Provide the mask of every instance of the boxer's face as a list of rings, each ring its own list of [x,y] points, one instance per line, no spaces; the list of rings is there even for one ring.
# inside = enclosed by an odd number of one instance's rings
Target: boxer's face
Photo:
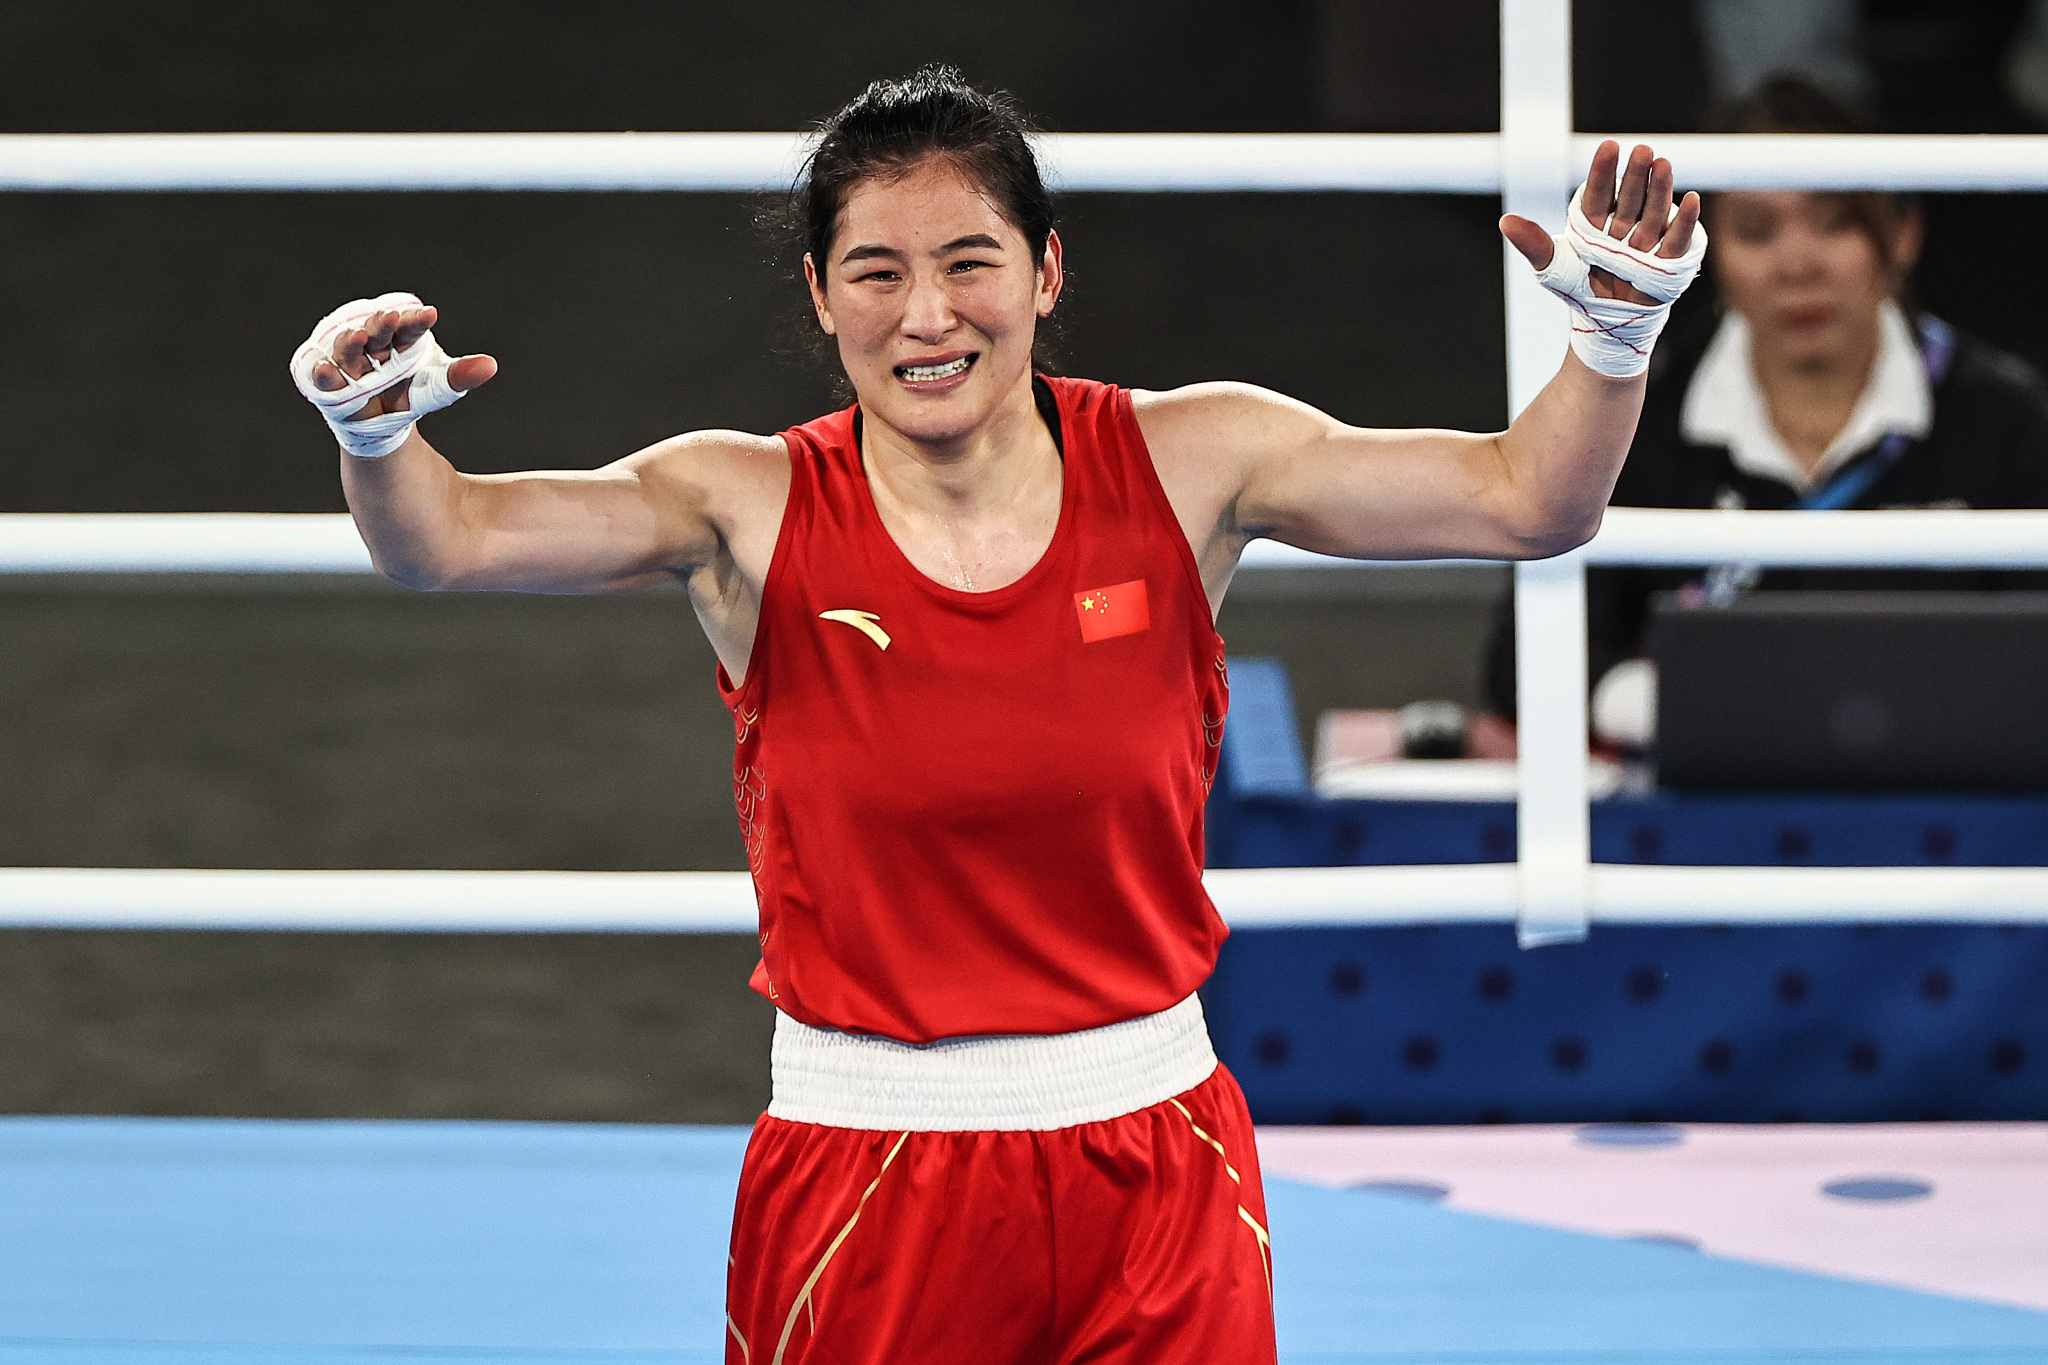
[[[1917,222],[1904,220],[1897,241],[1882,248],[1844,195],[1785,191],[1781,192],[1730,192],[1714,196],[1711,206],[1714,270],[1725,303],[1748,320],[1756,348],[1794,364],[1823,363],[1863,353],[1876,337],[1879,308],[1899,287],[1917,244]]]
[[[841,361],[865,410],[908,438],[926,444],[952,444],[972,434],[1006,400],[1027,389],[1037,320],[1050,313],[1061,289],[1060,250],[1056,235],[1048,243],[1044,263],[1034,263],[1028,242],[978,185],[944,160],[933,159],[896,178],[863,180],[848,193],[826,261],[804,262],[819,322],[836,340]]]

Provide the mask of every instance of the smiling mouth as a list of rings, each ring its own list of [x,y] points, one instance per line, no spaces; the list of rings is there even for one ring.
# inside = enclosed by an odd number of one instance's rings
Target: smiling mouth
[[[901,365],[894,367],[894,372],[898,378],[912,384],[938,382],[963,374],[978,358],[978,353],[971,353],[946,362],[932,365]]]

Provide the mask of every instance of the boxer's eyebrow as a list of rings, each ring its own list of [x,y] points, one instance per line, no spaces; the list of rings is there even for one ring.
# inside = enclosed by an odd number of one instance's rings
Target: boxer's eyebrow
[[[869,244],[852,248],[842,258],[842,264],[874,258],[903,259],[903,253],[886,246]]]
[[[1001,243],[990,234],[977,231],[952,240],[935,250],[933,256],[942,256],[958,250],[973,248],[1001,250]],[[878,244],[864,244],[852,248],[841,257],[842,264],[863,260],[881,258],[903,260],[905,254],[894,248]]]

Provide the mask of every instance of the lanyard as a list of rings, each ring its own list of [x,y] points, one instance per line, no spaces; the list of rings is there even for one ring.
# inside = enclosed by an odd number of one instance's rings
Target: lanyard
[[[1869,455],[1842,468],[1821,485],[1809,490],[1792,504],[1792,510],[1837,510],[1853,506],[1901,459],[1910,442],[1905,433],[1890,432]],[[1953,356],[1956,338],[1952,327],[1938,319],[1922,315],[1917,324],[1923,364],[1931,390],[1942,382]]]
[[[1790,510],[1838,510],[1854,506],[1903,457],[1911,441],[1905,433],[1891,431],[1868,455],[1842,468],[1822,484],[1807,491],[1791,504]],[[1923,364],[1931,390],[1941,385],[1953,358],[1957,338],[1951,325],[1929,315],[1921,315],[1916,324]],[[1756,584],[1761,576],[1761,567],[1753,564],[1724,564],[1712,566],[1703,579],[1688,592],[1701,592],[1708,603],[1723,607]]]

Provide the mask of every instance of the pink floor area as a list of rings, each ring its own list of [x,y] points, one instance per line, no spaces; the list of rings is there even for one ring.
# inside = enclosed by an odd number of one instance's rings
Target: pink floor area
[[[1260,1159],[1268,1175],[1335,1187],[1373,1186],[1469,1211],[1578,1231],[1691,1245],[1715,1255],[2003,1304],[2048,1309],[2048,1122],[1848,1125],[1637,1125],[1343,1128],[1270,1127],[1259,1130]]]

